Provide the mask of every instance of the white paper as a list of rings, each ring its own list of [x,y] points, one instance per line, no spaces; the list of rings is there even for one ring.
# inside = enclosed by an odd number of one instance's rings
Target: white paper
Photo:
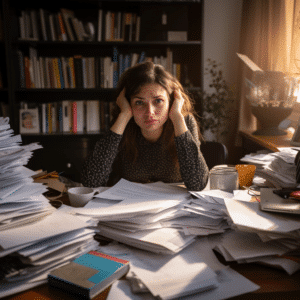
[[[284,215],[284,216],[277,214],[264,212],[260,210],[258,202],[249,202],[239,201],[231,199],[225,199],[226,207],[233,222],[237,225],[243,226],[244,228],[255,229],[261,231],[277,232],[282,233],[300,229],[300,220],[293,216],[289,215]]]
[[[7,249],[31,242],[36,241],[70,231],[86,227],[86,223],[81,220],[75,216],[63,213],[59,211],[55,211],[50,215],[39,222],[37,222],[24,226],[20,228],[11,229],[6,231],[0,231],[0,244],[3,249]]]

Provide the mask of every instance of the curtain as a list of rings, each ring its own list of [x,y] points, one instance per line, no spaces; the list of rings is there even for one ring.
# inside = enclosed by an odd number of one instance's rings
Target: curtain
[[[279,71],[291,73],[299,72],[300,68],[300,37],[296,33],[300,33],[300,0],[243,0],[240,46],[240,53],[246,55],[263,70]],[[255,131],[257,128],[256,118],[252,115],[250,106],[246,97],[245,77],[251,80],[252,71],[241,61],[239,71],[240,77],[239,88],[239,113],[238,130],[248,130]],[[299,71],[295,66],[295,56],[299,57]],[[235,144],[240,145],[240,140],[238,137]],[[299,47],[292,47],[297,42]]]

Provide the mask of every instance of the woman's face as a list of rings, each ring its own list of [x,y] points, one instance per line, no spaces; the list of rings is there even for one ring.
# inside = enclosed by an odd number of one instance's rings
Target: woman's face
[[[157,136],[157,133],[161,134],[163,128],[163,124],[167,121],[169,112],[169,96],[167,92],[161,85],[155,83],[153,84],[147,84],[143,86],[137,94],[131,97],[131,105],[134,119],[137,124],[141,129],[142,133],[145,137],[152,134]]]

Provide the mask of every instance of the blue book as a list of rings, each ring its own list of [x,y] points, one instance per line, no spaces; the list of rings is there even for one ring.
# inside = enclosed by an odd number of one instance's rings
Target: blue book
[[[121,259],[95,251],[91,251],[86,254],[82,255],[71,262],[50,272],[48,276],[48,282],[51,286],[59,288],[87,299],[91,299],[104,290],[115,281],[125,275],[130,270],[129,261]]]
[[[126,56],[125,54],[124,65],[124,70],[125,70],[131,66],[131,57],[128,53]]]
[[[146,55],[145,51],[142,51],[140,55],[138,63],[140,63],[144,62]]]
[[[65,88],[63,75],[62,66],[61,60],[62,59],[58,58],[58,64],[60,79],[61,85],[61,89],[64,89]]]
[[[113,47],[113,56],[112,60],[113,66],[113,88],[116,88],[118,81],[119,70],[118,69],[118,52],[117,47]]]

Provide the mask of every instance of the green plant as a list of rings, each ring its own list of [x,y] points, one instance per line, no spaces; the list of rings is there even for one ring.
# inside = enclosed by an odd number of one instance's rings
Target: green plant
[[[219,141],[221,137],[228,132],[225,122],[226,119],[230,118],[231,105],[233,104],[234,100],[233,93],[227,84],[224,78],[222,70],[220,68],[221,64],[216,62],[215,60],[207,59],[207,66],[205,69],[204,76],[209,76],[209,89],[200,91],[200,96],[202,100],[203,110],[203,115],[201,119],[201,126],[202,132],[209,131],[213,134],[215,140]]]

